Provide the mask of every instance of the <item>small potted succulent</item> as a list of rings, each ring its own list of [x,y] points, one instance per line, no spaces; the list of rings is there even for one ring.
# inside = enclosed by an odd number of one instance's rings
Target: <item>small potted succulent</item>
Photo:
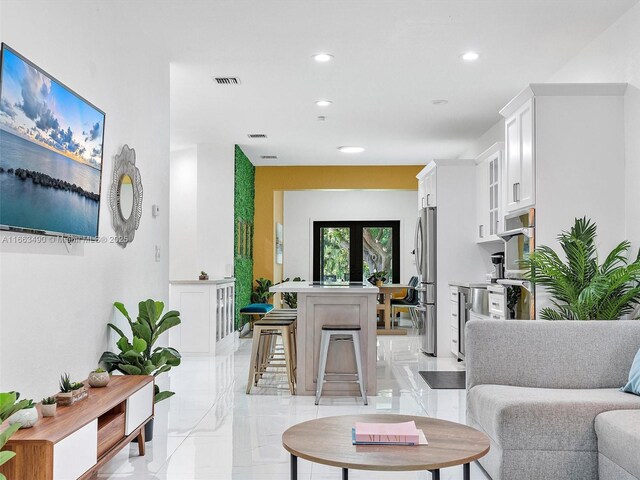
[[[384,271],[373,272],[373,277],[375,281],[375,285],[378,287],[382,286],[386,280],[387,272],[383,270]]]
[[[93,388],[99,388],[106,387],[110,380],[110,376],[108,372],[102,368],[98,368],[89,373],[88,380],[89,385]]]
[[[41,409],[43,417],[51,417],[55,416],[56,412],[57,405],[57,401],[55,397],[47,397],[42,399],[41,404],[42,404]]]
[[[203,281],[208,280],[209,280],[209,276],[208,276],[207,272],[203,271],[201,271],[199,276],[199,280]]]
[[[32,399],[28,399],[21,409],[16,412],[8,418],[8,424],[11,425],[18,423],[21,425],[19,429],[24,429],[33,427],[38,421],[39,417],[37,409],[35,404]]]
[[[81,382],[72,382],[68,373],[61,375],[59,387],[60,385],[60,392],[56,396],[58,404],[62,406],[69,406],[87,397],[88,393],[86,386]]]

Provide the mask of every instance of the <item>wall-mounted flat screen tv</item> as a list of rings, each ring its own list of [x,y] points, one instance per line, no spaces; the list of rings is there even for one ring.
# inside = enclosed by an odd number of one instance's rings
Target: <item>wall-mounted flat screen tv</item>
[[[6,45],[2,43],[0,71],[0,229],[75,237],[94,238],[98,236],[105,114],[93,105]]]

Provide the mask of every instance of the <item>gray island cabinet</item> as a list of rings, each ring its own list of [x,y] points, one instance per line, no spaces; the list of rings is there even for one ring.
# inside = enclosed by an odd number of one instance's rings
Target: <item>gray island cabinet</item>
[[[273,293],[292,292],[298,294],[297,343],[297,371],[296,378],[298,395],[315,395],[322,325],[357,325],[361,327],[360,336],[363,373],[367,395],[376,395],[376,309],[378,288],[370,285],[350,285],[344,286],[311,284],[307,282],[285,282],[270,288]],[[337,373],[352,373],[356,371],[355,359],[351,342],[332,342],[328,357],[326,371]],[[326,383],[323,389],[323,396],[350,395],[359,396],[358,384],[354,383]]]

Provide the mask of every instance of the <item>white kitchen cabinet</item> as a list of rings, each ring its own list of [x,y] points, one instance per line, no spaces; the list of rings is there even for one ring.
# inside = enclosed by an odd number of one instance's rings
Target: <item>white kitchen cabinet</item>
[[[499,142],[491,147],[476,159],[476,214],[477,220],[476,229],[477,243],[500,241],[497,234],[502,228],[502,197],[503,185],[502,181],[503,161],[503,143]]]
[[[437,170],[434,164],[433,166],[429,166],[424,169],[418,175],[418,209],[437,206]]]
[[[511,218],[528,212],[530,207],[535,207],[535,246],[547,245],[557,250],[557,235],[573,226],[575,218],[587,217],[597,224],[599,251],[608,251],[628,236],[624,225],[629,223],[625,213],[625,186],[629,186],[628,175],[625,175],[625,95],[627,83],[578,84],[530,84],[500,111],[505,120],[504,217]],[[538,312],[549,304],[543,295],[537,295],[535,305]]]
[[[234,279],[226,279],[203,281],[172,281],[170,287],[170,301],[171,309],[180,311],[182,323],[169,331],[169,344],[182,353],[188,355],[215,355],[216,345],[224,340],[231,339],[235,330],[235,315],[234,300],[235,296]]]
[[[534,149],[534,102],[535,98],[530,98],[513,113],[505,119],[505,184],[506,212],[510,213],[534,206],[535,202],[535,172]]]

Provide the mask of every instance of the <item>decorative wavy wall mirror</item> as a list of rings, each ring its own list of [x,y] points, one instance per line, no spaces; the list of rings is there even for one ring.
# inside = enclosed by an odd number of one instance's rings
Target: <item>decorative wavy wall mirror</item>
[[[109,197],[109,203],[112,215],[112,221],[116,236],[116,242],[124,248],[133,240],[141,219],[142,211],[143,189],[139,169],[135,166],[136,157],[135,150],[124,145],[120,153],[115,156],[113,174]]]

